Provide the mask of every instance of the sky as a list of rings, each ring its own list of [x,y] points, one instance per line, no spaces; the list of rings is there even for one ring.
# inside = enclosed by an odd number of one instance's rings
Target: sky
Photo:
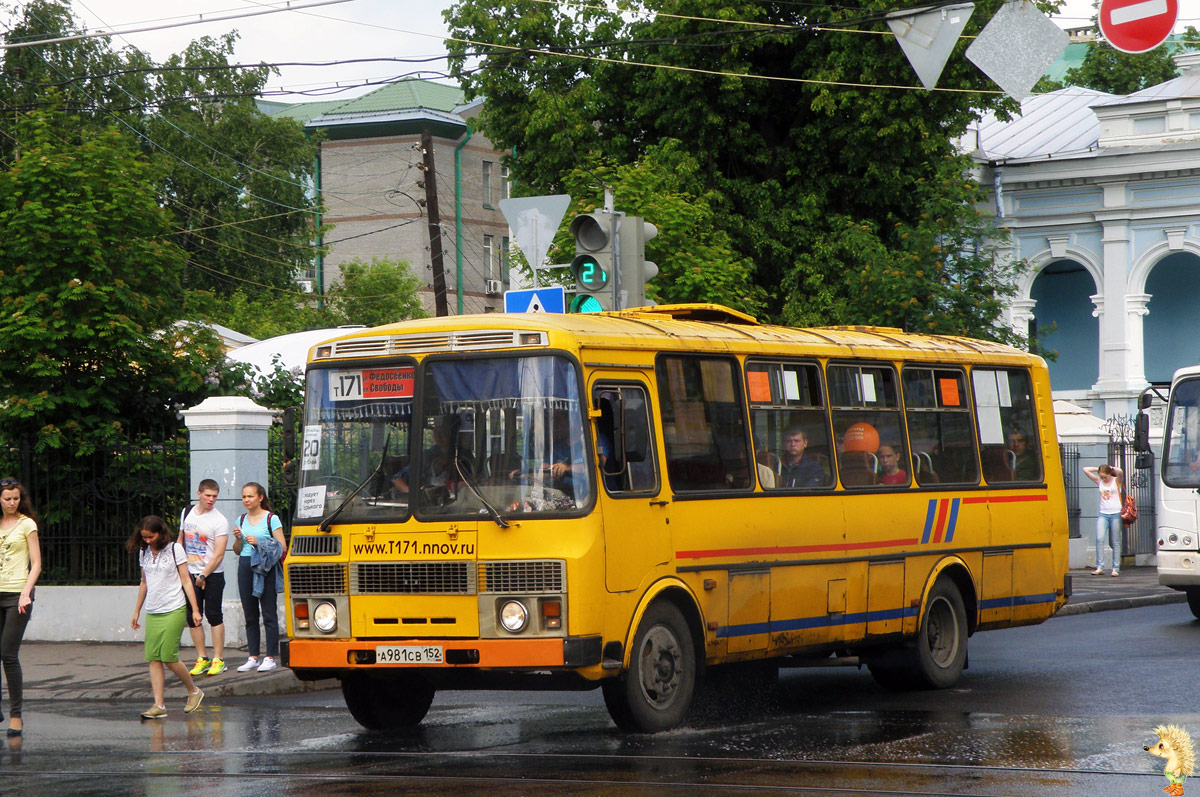
[[[287,102],[355,96],[364,92],[363,81],[380,81],[421,70],[421,77],[438,80],[446,71],[443,40],[447,30],[440,13],[450,0],[355,0],[311,8],[317,0],[293,0],[291,5],[310,8],[123,34],[112,39],[114,49],[132,46],[147,52],[157,63],[182,50],[193,40],[203,36],[217,36],[236,30],[240,35],[234,58],[242,63],[311,61],[328,62],[367,58],[439,58],[425,63],[370,62],[312,67],[285,67],[267,82],[267,98]],[[210,17],[226,17],[284,5],[283,0],[184,0],[72,0],[73,14],[91,30],[119,30],[170,25]],[[278,89],[294,92],[318,92],[271,95]]]
[[[376,61],[315,66],[281,66],[281,74],[268,80],[265,96],[273,100],[293,102],[358,96],[371,88],[367,83],[407,75],[443,80],[446,69],[443,40],[447,28],[440,14],[453,0],[347,0],[341,3],[314,6],[328,0],[292,0],[293,10],[234,19],[220,19],[283,5],[283,0],[71,0],[75,16],[90,29],[128,31],[133,28],[164,27],[160,30],[122,33],[112,39],[113,47],[134,46],[147,52],[157,63],[183,50],[190,41],[205,35],[217,36],[236,29],[240,36],[234,58],[242,63],[311,61],[334,62],[368,58],[436,59],[421,63]],[[1064,28],[1086,24],[1093,12],[1093,0],[1068,0],[1056,21]],[[178,25],[203,18],[217,18],[198,24]]]

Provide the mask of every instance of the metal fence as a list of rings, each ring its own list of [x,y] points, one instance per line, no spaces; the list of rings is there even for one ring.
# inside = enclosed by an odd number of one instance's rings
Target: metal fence
[[[185,434],[170,430],[137,434],[85,456],[60,450],[36,451],[31,441],[18,441],[0,447],[0,475],[14,475],[27,489],[37,516],[44,569],[38,583],[50,585],[136,585],[139,576],[136,558],[123,547],[141,518],[152,513],[163,516],[174,529],[179,512],[189,499],[189,445]]]
[[[1130,442],[1122,440],[1109,442],[1107,461],[1120,467],[1124,475],[1126,492],[1134,497],[1138,510],[1138,518],[1133,524],[1123,527],[1124,533],[1122,543],[1123,555],[1146,554],[1156,554],[1155,489],[1155,463],[1151,454],[1150,468],[1135,469],[1136,454]]]
[[[1081,455],[1077,444],[1060,444],[1060,455],[1064,479],[1069,527],[1069,538],[1077,538],[1081,537],[1080,524],[1080,519],[1082,512],[1080,502],[1079,463]]]

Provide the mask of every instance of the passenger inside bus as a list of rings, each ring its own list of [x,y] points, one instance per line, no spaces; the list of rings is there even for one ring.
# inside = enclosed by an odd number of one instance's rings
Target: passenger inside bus
[[[886,443],[879,446],[876,454],[879,465],[879,476],[878,483],[885,485],[908,485],[908,475],[906,471],[899,467],[901,460],[901,449],[898,444]]]
[[[442,423],[435,426],[433,430],[433,444],[424,451],[422,458],[422,476],[418,486],[422,488],[444,486],[449,490],[451,484],[457,482],[457,474],[453,473],[453,463],[451,459],[449,425]],[[411,473],[409,465],[405,465],[392,479],[394,490],[399,494],[406,494],[410,492]]]
[[[798,425],[792,425],[785,430],[782,437],[782,448],[779,460],[779,476],[775,484],[779,487],[809,487],[820,486],[826,482],[825,470],[814,456],[804,456],[808,445],[808,436],[804,429]]]

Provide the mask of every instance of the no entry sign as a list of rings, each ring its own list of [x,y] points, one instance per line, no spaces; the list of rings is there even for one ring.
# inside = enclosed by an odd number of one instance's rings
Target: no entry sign
[[[1116,49],[1129,53],[1141,53],[1151,50],[1163,43],[1174,27],[1178,13],[1178,0],[1100,0],[1099,21],[1101,32],[1105,40]]]

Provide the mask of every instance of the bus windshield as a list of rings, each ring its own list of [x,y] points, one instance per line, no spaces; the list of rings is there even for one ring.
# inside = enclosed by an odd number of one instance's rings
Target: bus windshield
[[[1163,481],[1167,486],[1179,488],[1200,488],[1200,378],[1183,379],[1175,385],[1170,396],[1170,405],[1164,437],[1164,454]]]
[[[569,513],[587,508],[593,499],[592,471],[586,451],[583,414],[576,370],[564,356],[431,360],[423,364],[315,369],[309,375],[298,522],[317,522],[335,509],[361,484],[359,491],[338,516],[339,522],[393,521],[409,516],[468,517],[538,513]]]

